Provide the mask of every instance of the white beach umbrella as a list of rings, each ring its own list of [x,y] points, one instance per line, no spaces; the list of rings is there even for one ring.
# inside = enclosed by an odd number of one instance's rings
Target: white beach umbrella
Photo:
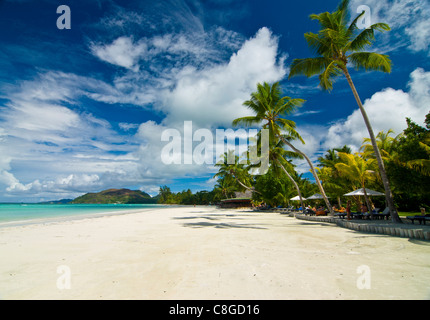
[[[364,196],[364,189],[362,188],[357,190],[356,190],[346,194],[343,195],[345,196]],[[368,196],[384,196],[385,194],[380,192],[369,189],[365,188],[367,189],[365,189]]]
[[[323,199],[323,196],[320,194],[317,193],[307,198],[307,200],[314,200]]]
[[[292,198],[289,200],[294,201],[300,201],[300,197],[298,196]],[[302,200],[308,200],[306,198],[302,197]]]

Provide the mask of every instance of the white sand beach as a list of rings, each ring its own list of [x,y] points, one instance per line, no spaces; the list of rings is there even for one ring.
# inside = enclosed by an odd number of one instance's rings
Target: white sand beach
[[[389,236],[360,233],[328,224],[303,221],[277,213],[259,213],[237,210],[222,210],[211,207],[174,207],[130,214],[0,228],[0,299],[259,299],[430,299],[430,242]]]

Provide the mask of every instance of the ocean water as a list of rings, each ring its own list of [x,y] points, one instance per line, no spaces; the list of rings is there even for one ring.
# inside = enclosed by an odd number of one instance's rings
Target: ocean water
[[[130,213],[133,211],[166,207],[164,205],[150,204],[0,204],[0,225],[23,224],[40,221],[60,219],[89,217],[106,214],[116,214]]]

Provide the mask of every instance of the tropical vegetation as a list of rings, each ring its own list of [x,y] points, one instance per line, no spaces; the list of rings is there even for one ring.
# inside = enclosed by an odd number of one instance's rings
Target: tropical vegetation
[[[239,164],[239,157],[235,156],[235,164],[218,163],[218,171],[215,175],[217,181],[213,191],[200,191],[194,194],[189,189],[176,193],[171,192],[170,188],[162,185],[158,198],[158,203],[175,204],[216,204],[224,199],[235,198],[237,193],[252,189],[254,205],[264,203],[275,207],[298,206],[302,205],[300,201],[289,200],[298,195],[298,189],[304,199],[320,191],[317,184],[297,172],[296,167],[293,162],[298,155],[286,150],[285,146],[279,138],[276,145],[271,143],[269,156],[270,166],[268,172],[263,175],[251,175],[252,165]],[[401,134],[394,136],[392,130],[377,133],[377,139],[393,192],[394,202],[397,209],[403,212],[418,212],[423,207],[430,211],[430,164],[429,142],[430,138],[430,112],[425,118],[425,126],[421,126],[409,119],[405,120],[407,127]],[[316,170],[327,196],[333,205],[340,207],[345,205],[347,200],[353,200],[353,210],[360,210],[361,203],[365,203],[368,208],[386,208],[386,203],[384,197],[345,197],[346,193],[363,187],[380,192],[384,191],[378,166],[368,138],[363,138],[363,144],[357,152],[352,152],[351,147],[345,146],[327,150],[325,154],[318,158]],[[303,204],[309,204],[313,206],[325,205],[324,201],[320,200],[307,201],[302,199]]]

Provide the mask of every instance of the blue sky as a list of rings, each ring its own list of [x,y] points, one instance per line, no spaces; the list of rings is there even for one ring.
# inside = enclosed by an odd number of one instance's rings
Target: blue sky
[[[194,129],[205,128],[215,133],[216,128],[229,128],[233,119],[250,113],[241,105],[255,89],[258,82],[281,82],[285,95],[306,100],[305,105],[291,116],[306,142],[301,148],[315,160],[329,148],[349,145],[356,151],[367,132],[348,85],[342,77],[338,79],[331,93],[320,91],[317,78],[295,78],[288,80],[288,69],[293,59],[312,56],[303,37],[304,32],[317,31],[317,24],[308,18],[310,14],[334,10],[339,1],[240,1],[236,0],[86,1],[21,1],[2,0],[0,8],[0,201],[34,201],[72,198],[84,193],[123,187],[142,190],[155,195],[160,185],[169,185],[175,192],[189,188],[193,191],[213,189],[213,165],[165,165],[160,159],[161,150],[166,143],[160,140],[162,132],[173,127],[182,130],[184,121],[192,121]],[[406,116],[421,124],[430,108],[430,3],[425,0],[351,0],[350,12],[355,15],[358,6],[366,5],[370,8],[372,22],[388,22],[393,30],[377,36],[373,49],[390,55],[393,62],[392,74],[352,72],[352,76],[376,132],[391,129],[398,134],[406,127]],[[71,29],[57,29],[57,6],[67,4],[71,10]],[[297,162],[297,170],[308,175],[308,169],[304,163]]]

